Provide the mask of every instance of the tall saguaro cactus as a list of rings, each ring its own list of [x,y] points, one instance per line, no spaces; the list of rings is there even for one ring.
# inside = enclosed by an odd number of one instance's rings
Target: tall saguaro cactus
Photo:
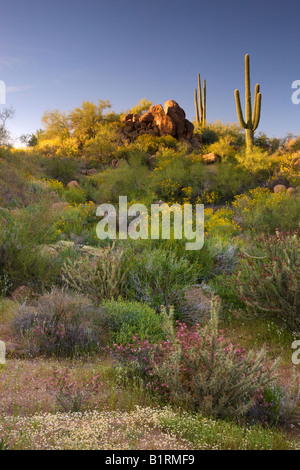
[[[202,92],[201,85],[200,74],[198,74],[198,86],[199,102],[198,104],[197,89],[195,89],[195,102],[196,116],[196,120],[197,124],[203,126],[201,127],[205,127],[206,123],[206,80],[203,80],[203,100],[202,97]]]
[[[259,123],[260,118],[261,106],[261,100],[260,85],[256,83],[255,90],[255,94],[253,112],[252,114],[251,100],[250,79],[250,65],[249,56],[250,55],[246,54],[245,59],[245,119],[244,121],[240,100],[239,92],[236,88],[235,93],[235,98],[238,117],[240,125],[246,130],[246,146],[248,152],[252,150],[254,141],[254,132],[257,128]]]

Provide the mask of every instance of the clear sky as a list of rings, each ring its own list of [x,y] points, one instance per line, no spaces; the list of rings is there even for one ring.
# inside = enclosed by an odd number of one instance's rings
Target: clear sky
[[[41,117],[44,111],[54,109],[67,111],[81,104],[83,100],[109,99],[115,112],[131,108],[143,97],[157,104],[173,98],[185,109],[188,119],[195,117],[194,96],[198,72],[207,82],[207,121],[237,122],[233,89],[239,88],[244,110],[244,54],[250,54],[252,92],[256,82],[260,83],[262,95],[262,111],[259,129],[271,136],[283,136],[288,132],[300,135],[300,105],[291,104],[292,82],[300,79],[300,0],[271,1],[263,0],[103,0],[2,0],[0,7],[1,20],[0,35],[0,79],[5,81],[8,93],[6,106],[13,105],[17,115],[8,125],[15,135],[32,132],[41,127]]]

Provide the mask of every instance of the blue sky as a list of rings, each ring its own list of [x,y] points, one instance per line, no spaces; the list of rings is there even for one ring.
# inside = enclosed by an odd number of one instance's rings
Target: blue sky
[[[131,108],[143,97],[157,104],[173,98],[185,109],[188,119],[195,117],[194,96],[198,72],[207,82],[207,121],[237,122],[233,89],[239,88],[244,110],[244,55],[250,53],[252,91],[257,81],[261,85],[262,99],[262,114],[258,130],[265,132],[270,136],[283,136],[288,132],[300,135],[300,105],[291,104],[292,82],[300,79],[300,0],[277,1],[205,0],[81,0],[1,0],[0,56],[0,79],[5,81],[7,88],[7,105],[15,107],[16,117],[8,124],[14,135],[33,132],[40,127],[43,112],[50,109],[70,110],[87,100],[109,99],[115,112]]]

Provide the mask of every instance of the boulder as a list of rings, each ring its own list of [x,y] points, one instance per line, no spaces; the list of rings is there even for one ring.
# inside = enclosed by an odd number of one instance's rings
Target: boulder
[[[70,181],[67,185],[67,189],[73,188],[77,188],[80,189],[80,186],[78,182],[74,180],[72,181]]]
[[[185,129],[186,137],[187,139],[191,139],[193,136],[194,126],[189,120],[185,119]]]
[[[133,116],[133,115],[134,114],[130,113],[128,114],[127,114],[121,118],[121,122],[124,122],[132,120]]]
[[[277,184],[273,189],[274,193],[286,192],[287,188],[285,185],[281,184]]]
[[[15,289],[13,293],[12,294],[12,298],[18,302],[24,302],[27,298],[31,298],[33,295],[34,294],[31,288],[27,286],[22,285]]]
[[[179,138],[184,137],[186,136],[186,132],[185,113],[184,111],[175,100],[169,100],[164,103],[164,113],[171,118],[172,121],[175,125],[175,137],[179,139]]]
[[[148,112],[144,114],[140,117],[139,121],[142,123],[149,124],[151,124],[152,123],[154,118],[153,114],[152,114],[149,112]]]
[[[60,212],[64,210],[65,208],[69,206],[70,205],[66,202],[57,202],[53,204],[52,204],[51,208],[56,212]]]
[[[221,156],[213,152],[208,154],[203,155],[203,159],[204,163],[208,164],[212,164],[217,162],[221,160]]]
[[[291,195],[295,194],[297,192],[296,188],[290,187],[286,190],[286,194]]]
[[[152,106],[149,108],[149,112],[153,115],[153,122],[159,129],[160,135],[170,135],[175,137],[176,133],[176,126],[170,117],[165,114],[163,107],[159,103],[159,105]]]
[[[90,168],[92,169],[88,169],[86,172],[87,175],[90,176],[88,175],[92,175],[98,172],[97,171],[95,168]]]

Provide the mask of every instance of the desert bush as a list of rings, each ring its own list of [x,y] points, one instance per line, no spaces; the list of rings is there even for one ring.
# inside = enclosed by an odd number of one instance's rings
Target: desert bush
[[[71,357],[78,354],[85,354],[99,349],[99,331],[95,321],[97,316],[97,312],[90,301],[86,298],[80,295],[64,290],[53,288],[50,293],[47,293],[38,298],[36,302],[31,306],[22,306],[18,314],[13,322],[13,327],[17,334],[22,340],[27,350],[30,355],[44,354],[48,356],[54,356]]]
[[[173,252],[161,248],[156,250],[145,250],[135,256],[131,260],[128,271],[127,290],[128,297],[147,303],[155,309],[159,309],[161,305],[173,305],[178,311],[184,297],[184,291],[185,287],[195,283],[197,278],[197,269],[185,258],[177,258]],[[131,255],[128,252],[127,257]]]
[[[84,204],[86,201],[86,197],[85,192],[80,188],[72,187],[66,190],[64,195],[67,202],[71,204]]]
[[[224,207],[215,211],[209,208],[205,209],[205,223],[204,225],[206,233],[212,238],[226,239],[230,239],[234,236],[239,235],[241,231],[241,227],[234,221],[234,213],[229,207]]]
[[[189,328],[184,324],[178,324],[175,329],[172,319],[172,313],[162,312],[165,317],[165,330],[168,334],[172,346],[164,356],[162,361],[155,364],[153,368],[154,373],[158,376],[161,382],[167,385],[169,397],[174,404],[183,406],[189,409],[199,410],[206,415],[222,418],[229,417],[233,418],[243,416],[251,406],[258,391],[262,390],[275,379],[272,375],[277,363],[273,364],[269,370],[264,361],[265,351],[255,354],[250,351],[247,355],[242,348],[235,347],[226,337],[224,331],[220,331],[218,325],[218,305],[213,301],[212,316],[210,322],[203,328]]]
[[[51,395],[55,397],[57,403],[65,413],[72,412],[78,413],[82,410],[84,406],[87,406],[87,402],[90,402],[92,397],[94,400],[93,407],[96,407],[102,384],[98,375],[90,378],[90,380],[85,383],[79,383],[71,378],[68,370],[65,371],[58,370],[54,371],[52,380],[47,386],[47,392]]]
[[[68,206],[58,218],[55,224],[55,228],[63,235],[67,236],[69,238],[73,236],[81,236],[84,242],[87,238],[90,242],[92,233],[96,239],[96,225],[99,221],[96,216],[96,208],[93,202],[90,201],[83,204],[73,204],[72,206]]]
[[[235,218],[243,228],[257,234],[266,233],[274,233],[276,228],[283,230],[296,230],[299,226],[299,196],[290,196],[283,192],[273,193],[266,188],[256,188],[245,194],[236,196],[232,206],[235,213]]]
[[[116,151],[120,142],[120,138],[116,125],[100,125],[94,138],[87,141],[84,146],[83,151],[86,158],[89,159],[100,162],[102,164],[106,164],[110,163],[113,158]]]
[[[126,366],[136,374],[140,374],[144,381],[145,387],[154,393],[162,396],[174,405],[190,411],[196,411],[206,415],[221,418],[237,418],[245,415],[255,401],[258,393],[262,391],[275,380],[273,373],[276,367],[277,362],[269,366],[265,363],[265,351],[245,353],[242,348],[234,346],[226,336],[225,332],[219,329],[218,320],[218,311],[214,302],[211,320],[205,327],[188,327],[185,323],[178,323],[174,326],[172,309],[168,312],[164,307],[161,311],[166,339],[152,345],[146,340],[142,341],[136,337],[130,344],[118,346],[114,345],[111,351]]]
[[[67,157],[63,157],[54,156],[48,157],[43,158],[42,163],[43,168],[44,166],[45,172],[47,177],[54,180],[58,180],[65,184],[72,180],[76,179],[80,166],[80,162],[73,158]]]
[[[134,336],[137,336],[142,339],[148,338],[150,342],[159,341],[157,340],[162,339],[163,335],[160,316],[149,306],[140,302],[132,302],[120,299],[116,300],[108,300],[103,302],[101,306],[101,315],[100,324],[108,332],[109,338],[109,343],[126,344],[131,342]]]
[[[148,181],[150,173],[146,166],[138,162],[133,163],[121,160],[117,169],[108,169],[101,173],[90,178],[93,181],[97,181],[100,188],[98,198],[101,202],[108,201],[112,203],[119,202],[119,196],[127,196],[128,200],[137,199],[139,200],[144,198],[144,196],[148,194]]]
[[[175,138],[169,135],[162,136],[158,137],[147,134],[141,134],[136,140],[134,144],[137,148],[139,148],[147,153],[154,154],[158,152],[158,150],[163,149],[164,147],[176,149],[178,142]]]
[[[298,232],[285,234],[277,231],[275,236],[263,235],[256,240],[256,249],[248,250],[250,253],[241,254],[241,260],[238,269],[231,279],[232,286],[234,286],[245,306],[240,315],[244,318],[268,318],[277,322],[293,332],[300,332],[300,270],[299,237]]]
[[[228,135],[220,138],[219,141],[214,143],[210,145],[205,149],[206,153],[215,153],[221,156],[223,162],[231,161],[235,162],[235,155],[237,152],[234,147],[234,143],[233,139],[229,136]]]
[[[244,193],[248,189],[253,188],[257,184],[254,176],[243,168],[242,167],[238,167],[232,163],[228,162],[216,164],[215,170],[209,177],[207,183],[206,183],[210,190],[214,190],[218,196],[218,200],[214,202],[222,203],[227,202],[232,200],[236,194]],[[234,173],[234,179],[232,176]]]
[[[92,298],[100,300],[109,299],[116,299],[125,291],[126,278],[127,272],[124,261],[124,251],[113,244],[99,250],[97,257],[91,258],[84,256],[80,259],[76,260],[69,260],[65,261],[62,270],[62,277],[64,282],[69,286],[79,292],[90,295]]]
[[[270,177],[273,172],[278,165],[278,159],[269,156],[268,152],[258,147],[253,147],[251,153],[245,151],[235,155],[240,167],[252,174],[256,175],[256,177],[262,180]]]
[[[48,286],[56,282],[60,268],[55,259],[48,257],[41,252],[40,246],[44,244],[56,242],[57,236],[53,223],[54,219],[47,207],[41,206],[35,206],[23,209],[18,212],[15,217],[6,224],[2,226],[0,233],[0,273],[5,274],[7,277],[12,289],[20,285],[25,284],[29,285],[37,289]]]

